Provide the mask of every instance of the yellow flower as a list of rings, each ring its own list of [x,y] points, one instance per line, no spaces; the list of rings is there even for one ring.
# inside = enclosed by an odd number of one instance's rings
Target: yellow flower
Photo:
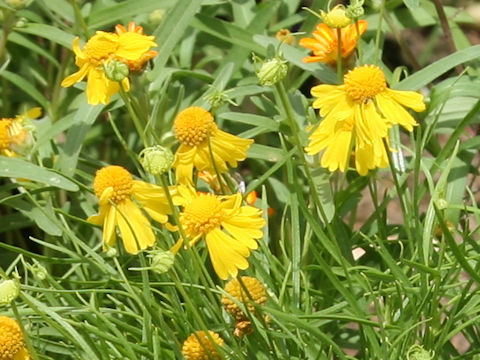
[[[4,316],[0,316],[0,360],[31,360],[30,356],[25,346],[25,340],[19,324],[13,319],[5,316]]]
[[[224,340],[216,333],[212,331],[208,331],[209,337],[206,331],[197,331],[190,335],[184,342],[182,348],[182,353],[186,360],[203,360],[222,359],[216,348],[214,343],[221,348],[224,344]]]
[[[65,87],[71,86],[87,77],[87,86],[86,93],[88,103],[94,105],[101,103],[108,104],[111,96],[119,91],[121,85],[124,91],[129,91],[130,85],[128,77],[124,77],[120,82],[110,80],[105,73],[104,69],[110,62],[121,61],[133,66],[143,66],[149,58],[145,61],[150,48],[157,45],[154,41],[154,36],[147,36],[143,35],[143,28],[140,33],[137,31],[123,31],[119,28],[121,33],[117,34],[99,31],[91,38],[87,42],[83,50],[79,47],[79,37],[75,38],[73,42],[73,48],[76,58],[75,63],[80,69],[75,73],[67,77],[62,81],[61,85]]]
[[[358,173],[365,176],[370,169],[388,166],[388,159],[383,141],[387,141],[388,129],[393,124],[399,124],[410,132],[417,123],[412,116],[404,107],[410,108],[418,112],[425,110],[425,105],[422,95],[416,92],[392,90],[387,87],[385,76],[379,67],[373,65],[363,65],[349,71],[344,77],[344,85],[319,85],[312,88],[310,93],[317,98],[313,104],[314,108],[320,109],[319,113],[324,118],[316,129],[310,136],[310,141],[305,150],[308,154],[313,155],[325,149],[320,164],[332,171],[338,170],[345,171],[351,150],[355,145],[355,162]]]
[[[329,64],[335,64],[338,59],[338,44],[337,29],[331,28],[327,25],[323,23],[319,23],[312,34],[313,38],[305,37],[299,40],[299,45],[309,49],[313,52],[313,56],[310,56],[303,58],[303,62],[308,63],[317,62],[321,62]],[[361,20],[356,24],[352,24],[340,29],[341,35],[342,58],[348,58],[352,53],[356,47],[359,36],[365,33],[368,24],[366,20]]]
[[[23,124],[29,119],[34,119],[40,117],[42,112],[41,108],[35,107],[25,113],[14,118],[0,118],[0,154],[9,157],[13,157],[18,155],[18,152],[23,150],[31,144],[33,140],[30,129]]]
[[[161,187],[138,180],[134,180],[131,174],[124,168],[120,166],[107,166],[97,171],[93,186],[100,205],[99,214],[91,216],[86,221],[99,225],[103,225],[103,237],[104,251],[108,246],[114,246],[116,241],[115,227],[119,227],[125,249],[129,254],[134,254],[155,244],[156,239],[149,221],[137,204],[141,205],[142,209],[152,218],[161,223],[166,223],[171,212],[167,197]]]
[[[254,141],[250,139],[243,139],[220,130],[215,123],[212,114],[206,110],[200,107],[193,106],[185,109],[177,115],[174,123],[174,127],[176,138],[180,141],[180,145],[176,152],[174,164],[177,182],[181,184],[192,184],[193,169],[195,168],[199,171],[208,171],[212,174],[216,172],[215,168],[221,173],[228,171],[227,163],[233,167],[237,167],[237,162],[245,159],[247,150]],[[215,167],[212,161],[212,155],[215,162]]]
[[[186,236],[190,241],[190,245],[194,245],[200,238],[205,238],[212,265],[218,276],[222,279],[227,279],[229,275],[235,277],[240,269],[247,269],[249,264],[246,258],[250,255],[250,251],[258,248],[257,240],[263,236],[262,228],[265,224],[261,210],[251,206],[243,206],[241,194],[218,196],[212,194],[198,193],[192,188],[181,185],[177,188],[181,199],[177,202],[182,203],[183,209],[180,215],[180,221]]]

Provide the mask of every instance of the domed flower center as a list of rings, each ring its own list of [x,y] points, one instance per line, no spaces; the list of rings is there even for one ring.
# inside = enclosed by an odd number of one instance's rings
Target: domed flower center
[[[378,94],[386,90],[387,86],[385,76],[379,67],[372,65],[366,65],[357,67],[347,73],[344,77],[344,82],[348,96],[355,102],[360,103],[364,103],[373,98]]]
[[[11,139],[9,131],[9,129],[12,123],[11,119],[2,118],[4,119],[0,119],[0,149],[9,149],[11,144]]]
[[[214,121],[212,114],[203,108],[192,106],[181,111],[177,116],[174,123],[174,128],[177,139],[183,144],[190,146],[196,146],[204,142],[209,134],[212,134],[216,131],[217,127]]]
[[[131,174],[124,168],[120,166],[107,166],[97,171],[96,174],[93,185],[96,196],[100,198],[105,190],[110,187],[113,188],[113,194],[110,199],[116,203],[120,202],[129,197],[132,191],[133,179]]]
[[[249,312],[256,314],[256,307],[250,302],[252,301],[257,304],[264,305],[267,300],[267,295],[265,287],[259,280],[253,277],[243,276],[241,277],[243,284],[248,291],[248,296],[237,278],[234,278],[227,283],[224,288],[226,292],[239,301],[247,305]],[[222,296],[221,301],[225,309],[239,321],[247,319],[247,315],[242,311],[236,303],[226,296]]]
[[[190,237],[194,237],[201,234],[204,235],[215,228],[219,226],[222,220],[222,203],[215,195],[209,194],[201,194],[191,202],[185,206],[181,219],[182,224],[185,228]]]
[[[85,55],[91,60],[95,61],[99,61],[107,59],[116,52],[118,47],[118,42],[114,40],[116,39],[116,35],[112,35],[108,36],[105,34],[96,34],[86,43],[84,51]]]
[[[189,336],[185,341],[182,347],[182,353],[187,360],[196,360],[217,359],[221,359],[220,355],[212,342],[212,339],[216,345],[220,347],[224,345],[224,340],[216,333],[212,331],[208,331],[209,337],[206,331],[198,331]]]
[[[19,325],[14,319],[4,316],[0,316],[0,360],[9,359],[14,359],[14,357],[24,346],[24,338]]]

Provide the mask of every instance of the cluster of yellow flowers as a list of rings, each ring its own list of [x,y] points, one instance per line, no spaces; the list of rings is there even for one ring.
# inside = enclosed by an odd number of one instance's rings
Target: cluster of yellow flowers
[[[320,164],[331,171],[346,171],[353,148],[357,173],[364,176],[372,169],[386,167],[388,163],[387,147],[389,146],[388,129],[397,123],[410,132],[417,123],[412,116],[404,107],[420,112],[426,110],[422,95],[416,92],[395,90],[388,88],[384,73],[378,66],[366,64],[355,67],[343,76],[344,83],[340,85],[321,84],[312,88],[311,93],[316,99],[313,103],[313,108],[318,109],[323,119],[309,137],[310,142],[305,149],[309,155],[314,155],[324,150]],[[353,54],[360,36],[367,30],[367,21],[360,20],[353,24],[340,4],[330,12],[322,15],[324,23],[319,24],[313,34],[313,38],[302,38],[299,44],[313,51],[313,56],[305,57],[303,62],[323,62],[331,65],[349,57]]]
[[[177,113],[172,127],[179,145],[174,155],[158,147],[145,150],[140,160],[146,171],[161,176],[173,166],[176,182],[170,186],[164,176],[161,186],[136,179],[127,169],[118,165],[105,166],[96,172],[93,184],[94,191],[99,203],[99,213],[88,217],[89,222],[103,227],[103,249],[107,250],[115,245],[118,228],[125,250],[132,255],[156,245],[156,237],[150,218],[178,235],[179,241],[170,249],[174,255],[204,239],[213,268],[220,279],[234,278],[226,286],[222,304],[236,319],[235,335],[240,336],[251,331],[250,315],[257,315],[258,306],[265,304],[267,297],[265,288],[257,279],[248,277],[236,278],[239,271],[249,268],[248,258],[252,250],[257,249],[266,223],[263,212],[237,190],[229,188],[222,175],[247,157],[247,152],[254,141],[227,133],[219,128],[212,113],[202,107],[190,106]],[[389,148],[388,129],[397,123],[410,132],[417,123],[406,107],[418,112],[425,110],[423,95],[415,92],[389,89],[384,72],[377,65],[365,64],[354,67],[343,76],[343,85],[320,84],[312,88],[310,93],[317,99],[312,103],[323,119],[310,134],[309,143],[305,150],[310,156],[322,152],[321,165],[331,171],[348,169],[350,157],[353,151],[357,173],[365,176],[369,170],[387,166]],[[130,91],[129,75],[133,72],[141,72],[158,53],[150,49],[156,45],[154,36],[145,35],[142,27],[130,23],[127,28],[117,24],[114,33],[99,31],[81,47],[79,37],[73,40],[73,50],[78,71],[63,79],[62,86],[69,87],[86,78],[86,96],[89,104],[108,104],[114,93]],[[305,58],[304,63],[321,62],[331,65],[352,63],[354,52],[361,35],[367,31],[367,21],[361,20],[352,23],[340,6],[327,13],[322,13],[323,23],[318,25],[310,38],[301,38],[298,44],[311,50],[314,54]],[[24,122],[42,115],[40,109],[35,108],[23,115],[0,119],[0,153],[6,156],[15,156],[31,136]],[[185,340],[182,351],[186,359],[200,359],[219,358],[218,348],[225,343],[214,331],[197,331]],[[9,333],[0,331],[1,359],[28,359],[23,346],[23,335],[14,321],[0,316],[0,328],[10,327]],[[199,192],[197,185],[199,179],[209,186],[210,192]],[[294,44],[285,30],[279,37],[285,42]]]

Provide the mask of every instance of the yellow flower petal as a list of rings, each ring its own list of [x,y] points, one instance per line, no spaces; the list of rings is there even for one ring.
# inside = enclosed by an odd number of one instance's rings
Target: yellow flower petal
[[[250,253],[248,247],[229,236],[219,229],[215,229],[208,233],[205,237],[212,264],[218,276],[223,280],[227,279],[229,275],[233,277],[237,276],[238,272],[238,269],[246,269],[249,265],[246,259]]]
[[[153,245],[156,241],[154,233],[148,220],[141,212],[139,208],[130,200],[127,200],[117,204],[118,215],[117,213],[117,220],[120,231],[122,235],[123,244],[127,252],[133,254],[137,254],[139,250],[142,250]]]
[[[149,36],[143,35],[133,32],[127,32],[122,34],[118,37],[118,41],[119,45],[116,55],[121,58],[128,60],[137,60],[152,47],[158,45],[153,41],[155,36]]]

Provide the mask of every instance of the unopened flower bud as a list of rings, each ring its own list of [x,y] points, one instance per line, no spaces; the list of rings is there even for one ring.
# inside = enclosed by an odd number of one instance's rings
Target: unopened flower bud
[[[156,25],[160,23],[163,19],[165,14],[165,10],[161,9],[156,9],[158,10],[155,10],[149,14],[148,18],[151,23]]]
[[[354,19],[358,18],[364,14],[363,3],[364,5],[364,0],[351,0],[349,5],[347,6],[346,13],[347,17]]]
[[[107,78],[113,81],[115,81],[119,82],[126,78],[129,74],[129,66],[126,64],[120,61],[116,60],[112,60],[104,65],[104,71]]]
[[[351,19],[347,16],[345,8],[343,5],[338,5],[328,12],[321,11],[320,15],[324,23],[331,28],[341,28],[345,27],[351,23]]]
[[[436,204],[437,204],[438,209],[443,210],[447,208],[448,206],[448,201],[442,198],[438,199]]]
[[[275,84],[281,81],[286,75],[288,70],[288,66],[286,61],[277,57],[264,61],[259,70],[257,70],[256,74],[259,80],[260,84],[266,86],[270,86]]]
[[[35,277],[40,280],[45,280],[48,274],[48,273],[45,267],[38,263],[35,263],[32,268],[32,271]]]
[[[105,253],[106,256],[110,258],[116,257],[118,253],[117,249],[114,247],[108,247],[108,248]]]
[[[408,351],[407,356],[407,360],[432,360],[434,355],[434,353],[428,351],[423,348],[422,346],[418,345],[413,345]]]
[[[0,305],[7,305],[9,304],[17,298],[20,293],[20,285],[17,279],[11,279],[9,280],[5,280],[0,283]]]
[[[161,175],[165,173],[170,170],[174,160],[174,156],[170,149],[157,145],[155,146],[149,147],[142,150],[139,156],[140,163],[147,172],[154,175]]]
[[[165,273],[173,266],[175,255],[174,253],[168,250],[167,251],[159,250],[155,250],[150,252],[151,260],[151,270],[159,274]]]

